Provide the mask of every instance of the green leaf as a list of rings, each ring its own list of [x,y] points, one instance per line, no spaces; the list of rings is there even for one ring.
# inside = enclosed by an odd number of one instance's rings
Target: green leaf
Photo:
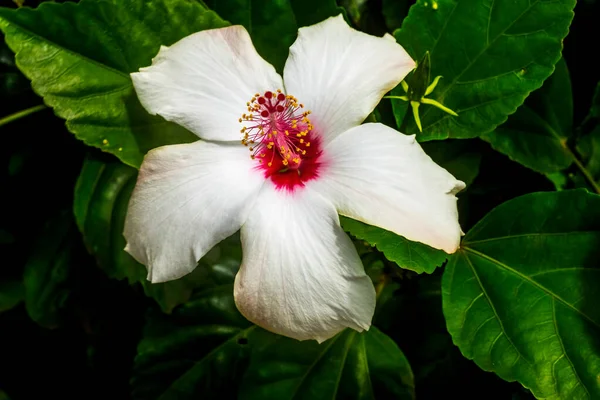
[[[425,105],[420,109],[423,132],[418,139],[423,141],[437,139],[474,137],[493,130],[520,106],[530,92],[540,87],[545,79],[551,75],[554,66],[560,57],[562,45],[572,19],[575,0],[518,0],[514,1],[472,0],[419,0],[411,9],[400,30],[395,32],[395,37],[415,60],[420,60],[427,50],[431,56],[431,76],[443,76],[437,87],[429,97],[443,104],[458,113],[460,117],[453,117],[434,107]],[[414,120],[410,118],[407,133],[418,133]]]
[[[443,276],[443,306],[449,332],[465,357],[472,359],[484,370],[494,372],[507,381],[516,380],[531,390],[536,397],[554,399],[594,399],[600,397],[600,386],[597,379],[600,373],[600,310],[597,305],[600,288],[598,261],[600,256],[600,197],[583,190],[528,194],[504,203],[493,210],[466,234],[459,251],[451,257]]]
[[[146,268],[133,259],[124,249],[126,243],[122,234],[129,198],[136,182],[137,170],[107,157],[90,156],[85,161],[76,185],[73,209],[77,224],[89,252],[96,257],[98,264],[111,278],[128,280],[130,284],[138,282],[143,285],[145,293],[156,300],[165,312],[169,312],[177,305],[186,302],[189,298],[195,285],[194,274],[181,279],[164,283],[153,284],[146,280]]]
[[[246,366],[255,327],[242,317],[236,309],[233,298],[233,281],[237,268],[230,266],[215,265],[201,268],[203,273],[210,279],[205,279],[206,283],[187,304],[177,307],[170,316],[154,312],[149,315],[135,361],[132,383],[133,399],[161,399],[236,398],[237,385]]]
[[[540,89],[531,94],[515,114],[511,115],[505,123],[492,132],[482,135],[482,139],[490,143],[494,149],[506,155],[513,160],[541,173],[552,173],[565,169],[571,165],[574,157],[567,145],[567,140],[572,133],[573,113],[573,103],[569,73],[565,62],[562,58],[557,65],[554,73],[543,85]]]
[[[464,140],[447,140],[445,141],[435,141],[420,143],[423,149],[433,160],[436,163],[448,171],[457,179],[463,181],[468,187],[478,174],[482,156],[482,154],[474,149],[472,141]]]
[[[251,35],[253,43],[260,55],[273,65],[281,73],[289,52],[289,48],[297,36],[297,27],[295,17],[289,1],[285,0],[208,0],[204,2],[220,16],[233,24],[243,25]]]
[[[252,351],[252,358],[240,390],[240,399],[324,399],[328,398],[357,399],[414,399],[414,390],[413,375],[408,361],[393,340],[372,326],[369,331],[361,333],[348,329],[320,345],[313,341],[300,342],[263,331],[258,331],[254,339],[257,343]]]
[[[340,217],[340,219],[343,229],[358,239],[364,240],[375,247],[384,254],[387,259],[395,263],[402,268],[411,270],[418,273],[432,273],[436,268],[441,266],[446,261],[447,255],[444,251],[434,249],[422,243],[411,241],[393,233],[377,227],[371,226],[349,218],[344,217]]]
[[[291,5],[295,15],[298,27],[313,25],[326,19],[331,16],[335,16],[341,13],[345,14],[342,7],[338,7],[335,0],[290,0]]]
[[[23,283],[18,280],[10,279],[12,280],[4,280],[0,281],[0,313],[11,309],[16,306],[23,301],[25,296]]]
[[[15,10],[0,7],[0,29],[4,32],[8,45],[16,54],[16,64],[31,81],[33,88],[55,112],[59,116],[67,120],[67,128],[87,144],[113,154],[127,164],[138,168],[146,151],[161,145],[192,141],[196,137],[186,130],[159,117],[150,116],[141,106],[135,94],[129,74],[149,65],[162,44],[168,46],[190,34],[201,30],[226,26],[226,22],[194,1],[178,0],[133,0],[124,2],[119,0],[101,1],[84,0],[79,3],[44,3],[34,10],[25,7]]]
[[[23,282],[25,291],[25,305],[30,318],[42,326],[49,328],[54,328],[58,326],[60,321],[60,310],[64,305],[70,293],[68,282],[71,271],[74,267],[73,262],[74,249],[76,244],[76,232],[72,218],[68,212],[64,212],[50,220],[31,251],[31,255],[25,266]]]

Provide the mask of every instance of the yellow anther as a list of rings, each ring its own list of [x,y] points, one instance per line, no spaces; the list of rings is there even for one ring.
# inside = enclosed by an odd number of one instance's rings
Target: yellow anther
[[[300,143],[304,143],[304,139],[302,139],[304,138],[300,139]]]
[[[269,168],[270,167],[272,166],[272,162],[270,162],[267,164]]]
[[[243,121],[241,117],[238,121],[239,121],[240,124],[242,121]]]
[[[305,155],[306,154],[306,150],[303,150],[302,153],[302,155]]]
[[[310,147],[310,142],[306,142],[305,146],[308,147]]]
[[[285,167],[286,166],[290,163],[285,159],[283,161],[282,159],[282,163]]]
[[[300,158],[295,158],[293,159],[294,163],[299,164],[300,160]]]

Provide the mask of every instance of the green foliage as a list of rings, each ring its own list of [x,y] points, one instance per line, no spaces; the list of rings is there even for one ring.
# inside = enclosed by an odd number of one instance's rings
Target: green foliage
[[[338,7],[335,0],[290,0],[290,3],[294,12],[296,21],[299,27],[312,25],[322,21],[327,18],[333,16],[343,13],[345,14],[344,9]]]
[[[24,275],[25,303],[27,311],[32,320],[48,328],[54,328],[58,326],[60,319],[60,310],[64,306],[70,291],[69,278],[73,266],[74,250],[77,242],[73,239],[76,232],[70,212],[63,212],[50,221],[32,249],[32,254],[25,266]]]
[[[269,333],[252,325],[239,314],[233,300],[233,280],[238,268],[234,265],[213,264],[201,268],[205,278],[203,284],[189,302],[177,308],[168,316],[154,312],[150,314],[138,350],[132,382],[134,399],[191,399],[199,396],[211,398],[267,399],[296,398],[330,398],[362,399],[383,398],[414,399],[413,375],[407,360],[394,342],[375,328],[362,334],[347,330],[320,345],[313,341],[300,342]]]
[[[474,147],[472,142],[467,140],[448,140],[446,141],[433,141],[421,143],[422,148],[436,163],[444,168],[449,172],[457,179],[462,181],[469,187],[478,174],[482,156],[478,149]]]
[[[0,26],[8,46],[0,46],[0,135],[0,186],[6,203],[0,216],[0,247],[6,260],[0,270],[0,378],[0,398],[76,397],[95,387],[93,398],[177,399],[208,398],[272,399],[503,398],[600,399],[600,314],[598,310],[600,242],[600,197],[577,186],[600,192],[600,87],[598,72],[588,67],[591,50],[560,54],[574,14],[575,0],[416,0],[329,0],[99,0],[63,1],[25,0],[0,6]],[[424,132],[419,134],[407,102],[384,99],[368,118],[416,135],[430,158],[468,185],[458,196],[461,226],[469,232],[453,255],[341,216],[342,227],[350,233],[378,296],[371,330],[360,333],[348,329],[322,344],[280,337],[251,324],[236,310],[232,286],[242,258],[238,233],[223,241],[201,259],[193,273],[175,281],[153,285],[146,280],[146,269],[124,251],[123,223],[140,164],[147,151],[157,146],[196,140],[196,136],[178,126],[148,114],[137,100],[129,74],[150,64],[161,45],[168,46],[193,32],[239,24],[247,29],[258,52],[281,72],[298,29],[341,13],[355,29],[379,36],[391,32],[421,67],[406,78],[409,96],[420,98],[435,76],[444,76],[428,97],[459,113],[455,118],[426,103],[419,107]],[[577,3],[577,21],[565,47],[594,34],[597,4],[587,1]],[[399,85],[390,94],[400,96],[407,94]],[[58,368],[57,357],[69,368]]]
[[[238,313],[233,301],[233,279],[238,267],[231,265],[216,265],[202,268],[201,271],[206,278],[205,283],[188,303],[177,308],[168,316],[154,312],[149,315],[135,361],[134,375],[132,380],[133,398],[138,399],[184,399],[201,397],[216,398],[235,398],[236,386],[246,365],[249,349],[247,343],[251,340],[255,328]]]
[[[76,221],[89,252],[96,257],[98,264],[110,277],[118,279],[127,279],[129,283],[141,283],[146,294],[155,299],[165,312],[169,312],[176,306],[185,302],[189,299],[196,284],[196,272],[180,280],[163,283],[153,284],[146,280],[146,268],[133,259],[124,249],[126,244],[122,233],[129,199],[137,178],[137,170],[110,158],[91,155],[85,161],[75,188],[74,211]]]
[[[160,145],[191,141],[195,137],[183,128],[148,114],[140,105],[135,94],[129,74],[149,65],[161,45],[169,45],[190,34],[200,30],[225,26],[225,22],[214,13],[203,8],[199,3],[184,0],[162,1],[156,0],[123,2],[115,0],[107,1],[84,0],[78,4],[68,2],[64,4],[44,3],[37,9],[22,8],[15,10],[0,8],[0,26],[10,47],[16,54],[17,65],[32,82],[33,88],[60,117],[66,119],[68,129],[87,144],[111,153],[128,165],[138,167],[147,151]]]
[[[530,92],[540,87],[545,79],[551,75],[555,63],[559,60],[563,41],[573,16],[574,0],[544,1],[523,0],[508,2],[485,0],[420,0],[411,9],[400,30],[395,32],[395,37],[415,60],[420,60],[428,50],[431,56],[431,77],[444,76],[430,97],[458,113],[460,117],[453,117],[432,106],[423,106],[421,110],[423,133],[418,135],[419,140],[474,137],[491,131],[500,124],[521,105]],[[416,126],[412,118],[408,123],[406,133],[418,133]]]
[[[554,193],[537,193],[524,196],[503,204],[491,212],[466,234],[459,253],[451,257],[444,274],[443,285],[444,314],[454,341],[466,357],[472,359],[484,370],[493,371],[506,380],[517,380],[532,391],[538,398],[555,398],[592,399],[600,396],[597,377],[600,372],[600,359],[598,355],[600,320],[596,297],[600,291],[597,261],[600,255],[600,196],[579,190]]]
[[[574,156],[566,144],[572,132],[573,118],[573,104],[569,72],[565,63],[562,59],[557,65],[554,73],[539,90],[533,92],[515,114],[511,115],[506,122],[494,131],[483,135],[482,138],[491,144],[493,148],[505,154],[516,161],[539,172],[546,173],[551,173],[563,170],[573,164]]]
[[[294,340],[274,335],[264,331],[257,332],[254,341],[253,356],[241,387],[240,399],[279,399],[284,398],[305,399],[324,398],[369,399],[377,398],[414,399],[413,375],[407,359],[394,342],[376,328],[371,328],[368,332],[358,333],[351,330],[346,330],[321,345],[311,341],[299,343]]]
[[[447,257],[446,253],[421,243],[411,241],[386,230],[373,226],[367,225],[361,222],[345,217],[341,217],[342,228],[357,238],[365,241],[374,246],[385,255],[387,259],[395,263],[402,268],[414,271],[418,273],[431,273],[445,262]]]
[[[258,52],[268,61],[275,66],[281,74],[288,54],[288,49],[296,37],[297,31],[296,19],[292,10],[292,4],[286,0],[208,0],[204,2],[220,16],[233,24],[239,24],[244,26],[252,36],[253,42]]]
[[[18,280],[14,279],[0,281],[0,313],[11,309],[24,300],[24,288],[22,282]]]

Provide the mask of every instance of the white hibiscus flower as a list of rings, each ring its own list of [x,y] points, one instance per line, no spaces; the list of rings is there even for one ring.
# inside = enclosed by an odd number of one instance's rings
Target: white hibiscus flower
[[[387,92],[397,85],[416,64],[390,34],[380,39],[351,29],[340,16],[300,29],[281,78],[272,66],[258,55],[245,28],[238,26],[202,31],[186,37],[170,47],[162,47],[150,66],[132,75],[136,91],[146,110],[182,125],[203,139],[194,143],[166,146],[150,151],[145,158],[129,206],[124,233],[128,243],[126,250],[148,268],[148,279],[153,282],[173,280],[188,274],[212,247],[241,228],[243,260],[235,281],[234,296],[238,308],[247,319],[273,332],[301,340],[312,339],[322,342],[347,327],[360,331],[369,329],[375,306],[375,292],[352,243],[340,226],[338,213],[452,253],[458,248],[460,237],[455,194],[465,185],[431,160],[414,139],[376,122],[360,125]]]

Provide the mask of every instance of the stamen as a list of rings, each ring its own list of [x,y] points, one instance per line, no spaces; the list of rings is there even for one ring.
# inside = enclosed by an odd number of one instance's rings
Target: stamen
[[[267,168],[276,167],[278,171],[288,171],[288,169],[299,169],[304,158],[308,156],[306,150],[311,144],[304,139],[313,128],[308,116],[311,111],[300,110],[304,107],[293,95],[286,95],[279,89],[274,92],[268,91],[261,95],[256,93],[247,104],[248,114],[244,113],[238,122],[247,124],[240,129],[243,135],[242,144],[246,145],[253,144],[249,148],[251,159],[262,162],[261,157],[270,160],[266,164]],[[284,135],[277,135],[283,131]]]

